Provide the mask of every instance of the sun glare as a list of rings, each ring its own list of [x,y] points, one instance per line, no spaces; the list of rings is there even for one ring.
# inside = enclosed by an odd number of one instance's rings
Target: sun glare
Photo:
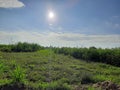
[[[52,19],[53,19],[55,15],[54,16],[54,12],[50,11],[48,15],[49,18]]]

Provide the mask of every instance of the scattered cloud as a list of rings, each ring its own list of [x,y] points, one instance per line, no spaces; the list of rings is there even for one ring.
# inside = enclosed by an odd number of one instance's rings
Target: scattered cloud
[[[116,15],[117,16],[113,16],[108,19],[104,22],[104,24],[107,28],[115,30],[116,29],[118,29],[119,31],[120,27],[120,16]]]
[[[112,18],[117,18],[115,19],[120,18],[120,16],[115,15],[117,16],[112,16]]]
[[[0,8],[16,8],[23,7],[25,5],[23,3],[18,0],[0,0]]]
[[[42,33],[34,32],[21,31],[17,32],[12,32],[12,33],[5,31],[0,31],[0,43],[2,43],[6,44],[20,42],[18,41],[24,42],[37,43],[44,46],[50,46],[50,45],[54,46],[58,46],[60,47],[64,46],[71,47],[82,47],[80,46],[84,47],[88,47],[92,46],[105,48],[108,47],[106,48],[116,47],[120,47],[120,35],[89,35],[73,33],[61,33],[49,32],[45,33],[47,32]]]
[[[58,28],[59,31],[63,30],[63,29],[60,25]]]
[[[120,29],[120,23],[117,23],[108,21],[106,22],[105,23],[106,26],[111,28],[114,29]]]

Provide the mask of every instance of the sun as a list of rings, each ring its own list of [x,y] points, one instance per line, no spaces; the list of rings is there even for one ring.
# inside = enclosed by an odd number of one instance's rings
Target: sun
[[[50,11],[48,14],[48,17],[51,19],[53,19],[55,16],[54,12]]]

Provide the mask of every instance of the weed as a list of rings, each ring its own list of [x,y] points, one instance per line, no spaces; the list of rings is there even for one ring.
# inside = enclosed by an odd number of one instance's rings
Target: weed
[[[39,85],[39,89],[44,90],[49,90],[47,89],[52,90],[71,90],[71,87],[66,83],[62,83],[55,81],[56,82],[46,83],[40,83]]]
[[[120,79],[118,78],[120,75],[120,68],[109,65],[98,63],[93,62],[89,62],[89,63],[82,60],[80,60],[63,55],[53,54],[48,50],[40,50],[42,51],[34,52],[24,52],[18,53],[12,52],[10,53],[2,52],[2,60],[0,60],[0,74],[3,73],[0,78],[0,85],[6,84],[11,81],[12,85],[14,83],[25,83],[26,86],[26,82],[30,88],[35,88],[32,90],[40,90],[44,89],[53,88],[57,89],[62,87],[65,88],[76,85],[81,84],[85,84],[85,85],[90,83],[103,81],[107,80],[111,80],[112,82],[119,83],[120,81]],[[48,68],[49,64],[51,67],[51,74],[52,82],[50,83],[48,83],[46,79],[48,78],[49,66]],[[51,56],[51,63],[48,62],[50,58]],[[19,65],[19,66],[16,65],[20,64]],[[65,89],[60,89],[63,90]],[[25,67],[25,71],[24,69]]]
[[[24,84],[26,80],[26,77],[25,70],[19,66],[17,66],[14,68],[16,69],[11,72],[12,83],[15,84],[23,83]]]

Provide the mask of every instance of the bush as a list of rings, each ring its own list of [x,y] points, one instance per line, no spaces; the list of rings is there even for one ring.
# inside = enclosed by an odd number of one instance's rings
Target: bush
[[[9,46],[5,46],[0,49],[2,52],[11,52],[11,47]]]
[[[20,67],[21,66],[17,66],[14,68],[16,69],[11,72],[12,83],[15,84],[24,84],[26,80],[25,70]]]
[[[86,84],[94,82],[93,77],[93,76],[90,72],[86,71],[80,71],[78,75],[77,73],[77,77],[79,77],[81,84]]]
[[[0,59],[4,58],[2,57],[2,53],[0,51]]]
[[[94,82],[94,81],[91,74],[89,73],[84,72],[82,76],[81,83],[82,84],[87,84],[93,82]]]
[[[3,72],[4,67],[3,63],[0,63],[0,72]]]
[[[4,65],[4,63],[0,61],[0,78],[2,78],[4,73],[8,68]]]

